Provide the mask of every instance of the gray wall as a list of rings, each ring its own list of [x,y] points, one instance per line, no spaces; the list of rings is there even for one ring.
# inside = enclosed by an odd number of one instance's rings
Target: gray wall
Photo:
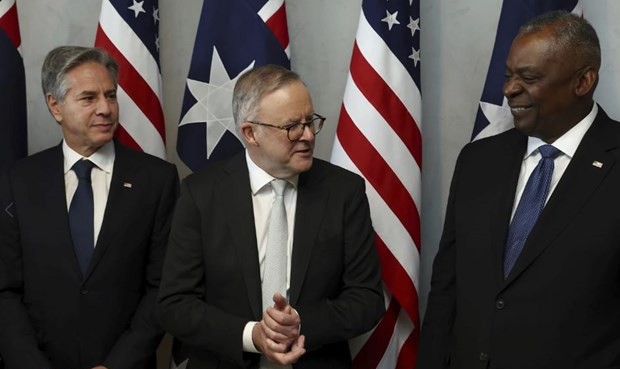
[[[480,94],[483,86],[502,0],[421,0],[424,159],[423,174],[421,294],[426,297],[432,261],[440,235],[449,184],[455,160],[460,148],[469,140]],[[329,118],[317,144],[317,157],[329,159],[362,0],[286,0],[291,41],[293,69],[300,73],[307,83],[313,96],[316,110]],[[27,73],[30,153],[35,152],[60,142],[60,131],[48,113],[41,95],[39,71],[44,56],[51,48],[63,44],[93,45],[101,0],[18,0],[18,7],[22,36],[22,47]],[[179,166],[183,175],[188,171],[180,162],[174,150],[183,91],[202,3],[202,0],[160,0],[161,42],[164,107],[167,126],[168,158]],[[620,2],[616,0],[584,0],[585,15],[597,28],[602,44],[604,57],[597,99],[612,117],[620,118],[620,106],[617,102],[620,77],[620,26],[614,21],[620,14]]]

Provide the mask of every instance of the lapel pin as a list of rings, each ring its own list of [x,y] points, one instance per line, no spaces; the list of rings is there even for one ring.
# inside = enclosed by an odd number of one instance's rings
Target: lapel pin
[[[133,183],[125,182],[123,183],[123,187],[128,188],[132,188],[133,185],[131,184]]]
[[[603,163],[598,161],[593,161],[592,165],[598,168],[602,168],[603,167]]]

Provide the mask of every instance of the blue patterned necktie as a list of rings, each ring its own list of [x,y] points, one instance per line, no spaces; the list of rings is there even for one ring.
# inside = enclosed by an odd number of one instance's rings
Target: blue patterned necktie
[[[542,145],[538,149],[542,157],[528,179],[510,226],[504,256],[504,277],[507,278],[516,262],[531,231],[545,205],[554,168],[554,159],[561,151],[551,145]]]
[[[90,160],[79,160],[72,168],[78,179],[78,185],[69,208],[69,219],[72,238],[77,259],[83,276],[85,276],[94,248],[94,214],[93,195],[91,181],[91,171],[94,165]]]

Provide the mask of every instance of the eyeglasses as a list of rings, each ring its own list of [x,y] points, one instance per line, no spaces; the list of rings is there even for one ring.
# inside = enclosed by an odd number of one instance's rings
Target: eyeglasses
[[[303,135],[305,128],[307,127],[313,135],[318,134],[321,130],[326,119],[326,118],[318,114],[314,113],[310,119],[306,122],[292,123],[285,126],[279,126],[260,122],[256,121],[248,121],[248,123],[264,126],[270,127],[287,131],[287,136],[290,141],[296,141],[300,139]]]

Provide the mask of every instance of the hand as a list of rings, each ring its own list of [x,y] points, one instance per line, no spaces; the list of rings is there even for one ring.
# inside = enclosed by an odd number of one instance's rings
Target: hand
[[[299,359],[306,351],[304,347],[305,342],[305,338],[302,334],[295,340],[289,348],[272,340],[265,335],[264,326],[264,322],[262,321],[255,325],[252,331],[252,339],[255,346],[270,362],[282,365],[291,365],[297,362]]]
[[[300,318],[296,311],[289,305],[287,299],[277,292],[273,298],[274,306],[266,309],[261,322],[265,335],[273,341],[281,345],[279,352],[286,352],[290,348],[300,335],[300,327],[301,323]]]

